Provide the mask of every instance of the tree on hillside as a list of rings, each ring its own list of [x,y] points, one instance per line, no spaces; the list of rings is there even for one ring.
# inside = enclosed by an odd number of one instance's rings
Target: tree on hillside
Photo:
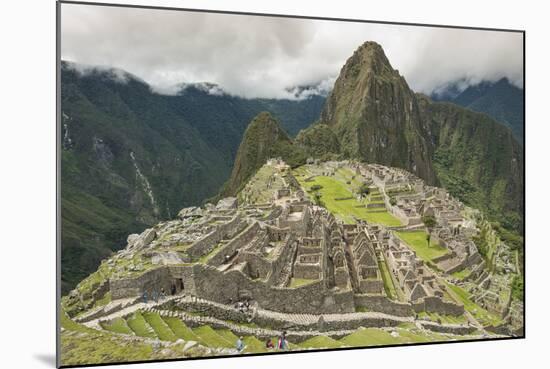
[[[437,224],[437,222],[434,216],[427,215],[429,216],[424,216],[422,217],[422,221],[427,228],[430,229],[434,228]]]
[[[366,196],[370,193],[370,191],[369,187],[366,183],[362,183],[358,190],[358,193],[361,197]]]
[[[432,229],[437,225],[437,222],[434,216],[428,215],[422,217],[422,220],[426,227],[427,227],[428,233],[426,237],[428,247],[430,246],[431,236]]]
[[[314,192],[316,192],[322,189],[324,187],[320,186],[322,185],[316,184],[312,186],[311,186],[310,190]]]
[[[321,199],[321,195],[317,190],[314,194],[314,201],[316,205],[324,207],[324,203]]]

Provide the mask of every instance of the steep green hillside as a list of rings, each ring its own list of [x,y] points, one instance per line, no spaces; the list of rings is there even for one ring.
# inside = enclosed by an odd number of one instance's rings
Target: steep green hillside
[[[241,143],[239,147],[231,175],[229,180],[222,191],[224,195],[236,195],[260,167],[270,158],[282,157],[289,165],[294,166],[304,164],[306,160],[306,155],[304,151],[300,146],[296,145],[288,135],[281,127],[278,122],[272,115],[267,112],[262,112],[255,117],[251,122],[245,132]]]
[[[426,119],[431,125],[435,150],[434,161],[437,174],[443,186],[467,203],[481,209],[493,219],[498,219],[507,228],[517,230],[522,229],[523,197],[523,156],[522,149],[510,130],[484,114],[476,113],[449,103],[435,103],[424,100],[423,105],[425,109]]]
[[[63,292],[67,292],[83,278],[96,269],[100,261],[112,252],[125,246],[127,234],[139,232],[162,219],[173,217],[184,206],[195,205],[216,194],[229,176],[239,143],[249,121],[258,113],[267,109],[286,121],[294,132],[306,126],[318,116],[324,97],[315,96],[299,101],[259,99],[244,99],[223,94],[215,95],[192,85],[173,96],[155,94],[146,83],[123,71],[111,69],[88,69],[82,74],[78,65],[63,62],[61,71],[62,85],[61,187],[62,217],[62,280]]]
[[[523,110],[524,110],[523,98],[524,90],[513,85],[507,78],[503,78],[495,82],[484,81],[478,84],[470,86],[462,91],[450,94],[445,91],[452,89],[452,85],[448,86],[446,90],[440,92],[436,95],[433,95],[434,100],[451,102],[477,112],[486,113],[497,121],[509,127],[520,144],[523,144],[524,128]]]
[[[333,158],[338,155],[341,151],[340,143],[337,137],[331,129],[326,124],[314,124],[302,131],[296,136],[295,143],[304,148],[308,156],[323,159],[328,159]]]
[[[366,42],[357,49],[344,65],[321,114],[320,121],[332,128],[341,142],[342,152],[347,157],[360,159],[369,162],[404,168],[416,174],[431,184],[437,184],[437,178],[432,164],[433,148],[428,141],[429,132],[420,119],[420,114],[414,93],[409,88],[404,78],[390,64],[381,46],[374,42]]]

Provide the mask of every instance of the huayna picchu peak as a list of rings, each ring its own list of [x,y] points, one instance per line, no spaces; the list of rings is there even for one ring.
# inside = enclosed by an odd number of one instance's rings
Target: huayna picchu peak
[[[343,154],[347,157],[405,168],[425,179],[428,183],[437,184],[437,177],[431,161],[433,150],[426,127],[421,122],[419,110],[415,97],[402,76],[392,68],[380,45],[373,42],[365,42],[348,60],[342,69],[332,91],[328,97],[319,120],[333,129],[340,140],[346,143],[342,146]]]
[[[453,104],[433,102],[424,95],[413,92],[398,71],[392,68],[380,45],[374,42],[366,42],[355,51],[345,64],[322,110],[319,122],[332,129],[340,144],[342,157],[404,168],[417,175],[428,183],[443,185],[465,202],[483,209],[507,228],[521,231],[523,207],[523,150],[511,134],[510,130],[484,114],[474,112]],[[309,151],[318,152],[317,148]]]

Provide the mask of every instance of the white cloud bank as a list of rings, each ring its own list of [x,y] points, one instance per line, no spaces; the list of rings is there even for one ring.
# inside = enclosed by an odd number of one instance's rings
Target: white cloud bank
[[[174,92],[174,85],[182,83],[211,82],[219,85],[228,93],[246,97],[294,98],[296,94],[295,86],[317,86],[321,89],[329,89],[346,60],[360,44],[370,39],[381,44],[394,68],[398,69],[415,91],[429,93],[446,83],[461,80],[474,83],[484,80],[492,81],[505,77],[518,86],[523,86],[523,35],[519,33],[374,24],[187,12],[63,4],[61,22],[62,58],[79,63],[117,67],[136,75],[149,83],[158,91]],[[301,96],[315,91],[306,89]]]

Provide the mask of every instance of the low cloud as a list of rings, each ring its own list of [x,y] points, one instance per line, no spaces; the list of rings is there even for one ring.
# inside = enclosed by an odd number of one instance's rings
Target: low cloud
[[[459,81],[474,83],[483,80],[493,81],[505,77],[518,86],[523,86],[522,35],[518,33],[451,29],[264,17],[124,8],[118,8],[71,4],[62,4],[62,58],[89,65],[112,66],[129,72],[148,82],[156,92],[172,94],[186,84],[209,82],[218,86],[212,93],[225,93],[246,97],[287,98],[303,98],[316,93],[324,94],[330,88],[344,63],[357,47],[367,40],[373,40],[381,44],[394,68],[398,69],[415,91],[429,93],[450,82]]]

